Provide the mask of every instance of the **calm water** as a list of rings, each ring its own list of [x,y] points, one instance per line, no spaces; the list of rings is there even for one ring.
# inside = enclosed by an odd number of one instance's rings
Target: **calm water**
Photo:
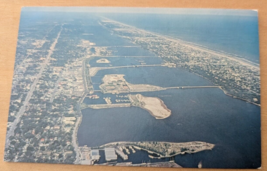
[[[176,142],[203,141],[216,144],[215,148],[211,151],[205,151],[194,154],[179,155],[175,157],[175,161],[183,167],[197,167],[198,162],[202,161],[203,167],[232,168],[256,168],[260,166],[261,149],[260,136],[260,107],[226,96],[219,88],[210,88],[206,89],[181,89],[141,93],[145,96],[161,98],[168,108],[172,110],[172,114],[169,118],[162,120],[157,120],[146,111],[138,107],[105,109],[98,110],[90,109],[83,110],[83,119],[78,132],[78,139],[79,145],[98,146],[106,143],[118,141],[165,141]],[[182,69],[162,67],[121,68],[99,71],[92,79],[95,89],[99,91],[99,86],[102,82],[102,79],[105,74],[124,74],[127,81],[134,84],[150,84],[164,87],[194,85],[213,85],[211,82]],[[149,64],[160,64],[161,60],[149,52],[138,47],[127,48],[119,47],[111,47],[113,51],[112,55],[118,57],[106,58],[112,63],[106,64],[100,64],[95,62],[102,57],[92,58],[89,62],[91,66],[112,66],[137,65],[143,62]],[[96,41],[96,45],[116,42],[116,46],[126,45],[131,45],[131,43],[124,40],[95,25],[98,31],[90,30],[90,33],[95,33],[85,38],[93,42]],[[153,162],[144,151],[139,151],[135,154],[131,154],[129,158],[133,163],[148,162]],[[115,103],[116,95],[111,95],[96,93],[101,97],[96,100],[86,98],[84,102],[88,104],[104,103],[103,97],[110,96],[113,103]],[[104,163],[104,154],[99,163]],[[140,58],[145,55],[152,57],[146,58]],[[214,41],[219,44],[223,41]],[[141,56],[138,58],[128,56]],[[151,26],[151,30],[155,26]]]
[[[138,107],[105,109],[98,110],[90,109],[83,110],[83,119],[78,132],[78,139],[79,145],[97,146],[116,141],[168,141],[172,142],[205,141],[216,145],[212,151],[205,151],[194,154],[177,155],[174,160],[183,167],[196,167],[201,160],[204,167],[228,168],[256,168],[261,165],[260,117],[260,107],[226,96],[220,89],[214,88],[208,89],[181,89],[142,93],[146,96],[161,98],[172,113],[170,117],[163,120],[157,120],[146,111]],[[214,17],[154,15],[140,15],[130,16],[125,14],[118,17],[109,15],[110,18],[147,30],[193,42],[215,49],[239,55],[252,61],[258,61],[258,44],[257,19],[252,17],[234,17],[218,16]],[[66,23],[64,28],[76,31],[80,35],[68,35],[94,42],[98,46],[113,46],[132,45],[131,43],[111,33],[98,24],[99,19],[92,15],[80,13],[37,13],[33,16],[29,13],[23,13],[22,19],[26,25],[40,19],[44,22],[51,23],[51,21],[59,23]],[[138,68],[122,68],[99,71],[92,79],[95,89],[101,84],[101,80],[105,74],[124,74],[127,81],[134,84],[151,84],[165,87],[172,86],[201,85],[212,85],[211,82],[179,68],[149,67]],[[91,66],[110,66],[137,65],[142,63],[151,64],[160,64],[162,60],[150,52],[137,47],[128,48],[118,47],[110,47],[115,58],[107,58],[112,62],[108,64],[95,63],[98,58],[94,58],[89,62]],[[146,152],[142,151],[129,155],[129,160],[135,163],[157,161],[149,159]],[[86,98],[84,102],[89,104],[104,103],[103,97],[110,96],[113,103],[115,103],[116,95],[111,95],[96,93],[101,97],[96,100]],[[128,58],[124,56],[141,56],[138,58]],[[99,162],[104,162],[104,154]],[[150,58],[140,58],[145,55]],[[23,25],[19,29],[24,29]]]
[[[109,74],[122,74],[126,75],[124,77],[127,82],[135,84],[149,84],[164,87],[186,86],[204,86],[213,85],[212,83],[196,75],[179,68],[171,68],[163,67],[159,66],[161,67],[149,67],[127,68],[121,68],[104,70],[98,71],[98,72],[93,78],[92,76],[92,81],[97,89],[98,85],[102,83],[102,79],[104,75]]]
[[[190,164],[193,160],[199,161],[202,160],[204,167],[254,167],[259,166],[260,158],[260,109],[256,106],[227,96],[220,90],[215,88],[213,89],[171,90],[156,92],[142,93],[143,95],[153,97],[158,97],[162,99],[168,108],[172,110],[172,114],[169,118],[162,120],[157,120],[146,111],[136,107],[126,108],[100,109],[102,110],[87,109],[83,110],[83,120],[78,133],[79,145],[98,146],[109,142],[122,141],[165,141],[176,142],[199,141],[204,141],[216,144],[215,150],[200,153],[204,155],[194,154],[195,158],[190,155],[182,156],[188,158]],[[186,159],[184,166],[193,167],[189,164],[186,166]],[[177,159],[177,164],[181,164]],[[177,156],[178,159],[181,157]]]

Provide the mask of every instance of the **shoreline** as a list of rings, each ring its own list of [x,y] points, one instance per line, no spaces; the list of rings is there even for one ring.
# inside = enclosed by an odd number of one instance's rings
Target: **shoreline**
[[[75,118],[77,118],[74,129],[73,128],[72,139],[72,144],[74,148],[74,150],[76,154],[76,158],[74,162],[72,163],[76,164],[79,164],[80,160],[79,155],[79,147],[78,138],[77,133],[78,135],[78,130],[82,122],[82,119],[83,115],[81,111],[80,105],[83,101],[85,97],[87,94],[85,91],[83,95],[78,101],[77,104],[77,115],[79,115]]]
[[[216,55],[219,57],[223,57],[238,62],[243,65],[256,68],[260,70],[259,65],[259,64],[253,62],[246,59],[244,59],[240,57],[236,57],[228,56],[232,54],[230,54],[218,52],[214,50],[208,49],[199,45],[197,45],[193,43],[184,41],[180,39],[169,38],[169,36],[167,36],[152,32],[142,29],[126,24],[119,22],[105,17],[101,17],[104,19],[108,21],[106,22],[112,22],[117,24],[121,26],[127,27],[133,29],[134,31],[141,32],[148,34],[165,39],[170,41],[179,43],[183,46],[185,46],[208,53]],[[222,91],[227,95],[235,99],[238,99],[246,102],[260,107],[261,105],[262,104],[255,103],[242,98],[239,98],[235,96],[230,94],[220,86]],[[209,79],[205,78],[205,77],[193,72],[191,72],[205,79],[210,81]],[[189,72],[191,71],[186,70]],[[238,55],[233,55],[236,56]],[[178,67],[181,68],[183,67]]]
[[[171,114],[171,110],[167,108],[167,107],[161,99],[157,97],[147,97],[140,94],[135,94],[137,95],[129,95],[129,98],[131,102],[131,105],[134,106],[138,107],[145,110],[146,111],[148,111],[150,115],[157,119],[164,119],[168,118]]]
[[[245,65],[250,65],[251,67],[255,67],[259,68],[259,64],[256,63],[248,60],[244,58],[238,57],[235,56],[239,56],[238,55],[232,54],[230,54],[219,52],[215,50],[210,49],[194,43],[192,42],[185,41],[177,38],[173,38],[168,36],[157,33],[151,32],[152,31],[147,31],[143,29],[137,28],[137,27],[122,23],[118,21],[114,20],[105,17],[101,17],[112,22],[125,26],[129,27],[138,31],[145,32],[143,33],[149,34],[166,39],[170,41],[179,43],[183,45],[191,48],[209,53],[220,56],[220,57],[224,57],[229,58],[233,60],[244,64],[245,62]],[[234,55],[235,57],[233,57]]]
[[[78,130],[81,124],[82,120],[82,116],[78,117],[77,118],[77,119],[74,130],[73,134],[72,143],[74,147],[74,150],[76,154],[76,161],[75,159],[74,164],[79,164],[80,159],[79,158],[79,149],[78,138],[77,136]]]
[[[196,151],[192,152],[178,152],[171,155],[162,156],[162,155],[156,152],[148,150],[144,148],[140,147],[137,148],[141,148],[139,149],[145,151],[149,154],[155,154],[159,156],[160,157],[156,157],[161,159],[164,158],[168,158],[173,157],[179,155],[192,154],[197,153],[205,150]],[[210,149],[204,149],[207,150],[212,150],[215,146],[214,144],[213,147]],[[137,149],[135,145],[132,146]]]
[[[254,103],[249,101],[245,99],[236,97],[236,95],[234,98],[234,95],[229,94],[227,91],[222,88],[222,86],[218,85],[217,86],[219,87],[216,87],[223,91],[224,94],[231,97],[231,98],[240,100],[254,105],[261,107],[261,104]],[[213,84],[215,83],[213,83],[208,79],[203,76],[193,72],[192,73],[197,75],[198,76],[199,76],[204,79],[209,81]],[[179,68],[187,70],[184,68],[180,67]]]
[[[230,94],[225,90],[221,88],[218,89],[221,89],[224,93],[224,94],[233,98],[233,99],[237,99],[251,104],[256,105],[256,106],[261,107],[261,104],[254,103],[246,100],[247,99],[240,98]]]
[[[142,29],[126,24],[104,17],[100,17],[103,19],[107,20],[107,22],[111,22],[116,23],[125,27],[128,27],[138,32],[138,31],[141,32],[165,39],[170,40],[168,41],[176,42],[188,47],[208,53],[216,55],[219,57],[223,57],[228,58],[231,60],[238,62],[244,65],[256,68],[260,70],[259,65],[259,64],[247,60],[240,57],[236,57],[228,56],[232,54],[222,53],[218,52],[214,50],[203,48],[202,46],[194,44],[194,43],[184,41],[180,39],[176,39],[170,38],[167,36],[152,32]],[[235,96],[230,94],[225,90],[221,88],[225,94],[235,99],[238,99],[244,101],[248,103],[253,104],[260,107],[261,105],[262,104],[255,103],[242,98],[239,98]],[[193,72],[191,72],[205,79],[210,81],[209,79],[205,78],[205,77]],[[191,71],[186,70],[189,72]],[[104,22],[106,21],[101,21]],[[238,55],[233,55],[236,56]],[[183,67],[178,67],[181,68]],[[185,69],[184,67],[183,69]],[[221,85],[220,87],[222,87]],[[259,98],[258,100],[260,100]]]
[[[149,146],[147,147],[139,146],[143,143],[151,144],[154,141],[141,141],[137,142],[125,141],[120,141],[118,142],[113,142],[105,144],[102,145],[97,147],[92,147],[95,149],[101,149],[106,147],[123,146],[128,147],[126,146],[131,146],[137,150],[141,150],[145,151],[149,154],[154,154],[158,155],[158,158],[167,158],[172,157],[177,155],[192,154],[207,150],[212,150],[215,146],[215,144],[213,144],[201,141],[197,141],[179,142],[171,142],[161,141],[157,141],[157,143],[162,144],[169,144],[173,149],[173,147],[177,148],[178,147],[174,145],[180,145],[179,148],[184,148],[188,146],[191,147],[192,144],[197,143],[201,143],[202,147],[204,145],[207,147],[198,150],[190,151],[177,151],[172,154],[170,152],[169,154],[165,153],[165,155],[161,154],[159,151],[155,151],[152,149],[153,150],[152,152]],[[194,145],[198,146],[196,144]]]
[[[162,118],[160,118],[153,114],[153,112],[148,109],[147,109],[143,107],[139,107],[149,112],[150,114],[151,115],[157,119],[164,119],[168,118],[171,114],[171,110],[167,108],[167,107],[162,100],[157,97],[153,97],[159,100],[162,107],[169,112],[170,112],[170,115],[166,117]]]

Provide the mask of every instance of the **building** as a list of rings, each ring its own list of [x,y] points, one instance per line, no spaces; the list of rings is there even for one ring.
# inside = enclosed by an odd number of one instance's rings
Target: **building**
[[[108,161],[117,160],[117,156],[115,152],[115,149],[113,148],[106,148],[104,149],[105,153],[105,160]]]
[[[90,155],[92,160],[94,160],[98,161],[100,157],[99,152],[99,150],[91,150]]]

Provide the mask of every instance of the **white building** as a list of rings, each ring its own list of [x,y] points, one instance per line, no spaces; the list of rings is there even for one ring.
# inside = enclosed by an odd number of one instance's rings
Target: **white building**
[[[104,149],[105,153],[105,159],[106,161],[117,160],[117,156],[115,152],[115,149],[113,148],[106,148]]]

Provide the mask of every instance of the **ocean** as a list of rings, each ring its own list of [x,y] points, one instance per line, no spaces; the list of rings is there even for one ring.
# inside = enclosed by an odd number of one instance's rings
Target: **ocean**
[[[258,20],[257,16],[246,16],[224,15],[192,15],[170,14],[122,14],[113,14],[99,14],[111,19],[145,30],[186,41],[220,52],[234,55],[243,58],[259,64],[259,47],[258,24]]]

